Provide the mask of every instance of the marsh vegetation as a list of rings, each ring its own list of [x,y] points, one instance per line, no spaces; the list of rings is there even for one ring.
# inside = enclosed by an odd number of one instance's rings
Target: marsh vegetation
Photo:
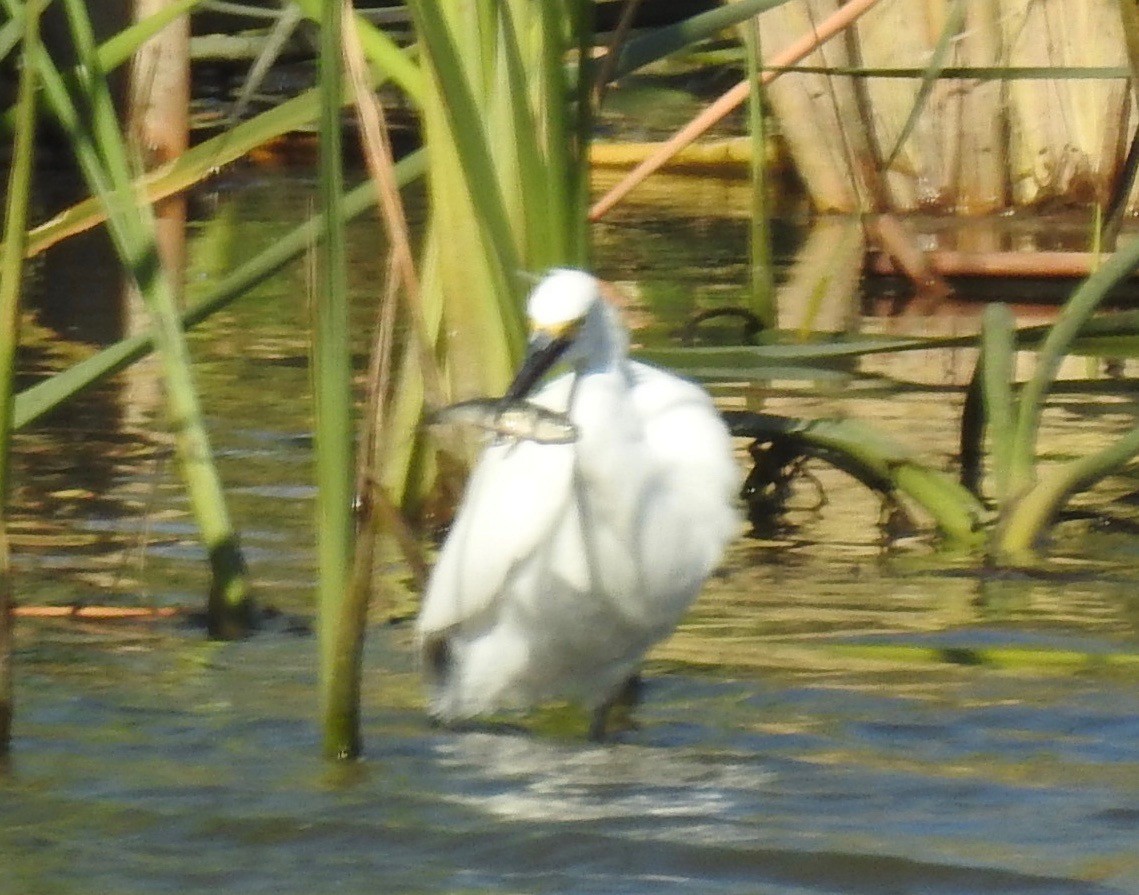
[[[10,124],[3,307],[23,321],[9,386],[11,438],[5,586],[19,608],[74,607],[72,617],[18,621],[13,758],[0,851],[18,888],[288,888],[310,871],[352,887],[628,890],[648,886],[736,891],[940,886],[944,891],[1134,891],[1136,613],[1134,319],[1129,281],[1139,257],[1126,217],[1131,109],[1126,15],[1101,61],[1064,60],[1059,97],[1109,81],[1102,144],[1080,132],[1041,188],[1057,204],[956,228],[941,217],[892,219],[881,186],[917,197],[921,153],[956,175],[973,168],[936,162],[983,139],[937,123],[952,104],[1024,94],[1057,60],[1019,61],[990,44],[1040,27],[1040,5],[1009,5],[988,31],[950,0],[907,58],[860,58],[852,42],[900,13],[883,1],[841,36],[844,55],[780,61],[777,82],[800,76],[856,110],[839,164],[856,217],[827,216],[795,141],[793,101],[758,102],[713,126],[723,147],[774,128],[807,185],[786,195],[759,143],[709,176],[706,157],[650,176],[602,215],[597,207],[628,172],[589,163],[594,139],[666,138],[782,52],[776,33],[731,30],[780,4],[739,0],[669,26],[593,35],[587,3],[409,3],[404,28],[386,30],[331,3],[297,2],[287,16],[315,38],[316,87],[247,111],[150,170],[114,114],[109,74],[154,30],[144,23],[98,44],[81,2],[5,3],[0,46],[25,85]],[[734,425],[752,524],[678,633],[649,657],[653,691],[638,728],[607,752],[571,738],[582,722],[559,707],[473,732],[439,733],[424,726],[407,621],[474,444],[432,440],[419,424],[434,406],[499,393],[521,348],[522,271],[587,263],[623,297],[638,356],[701,379]],[[95,345],[86,309],[66,323],[44,310],[43,282],[80,297],[108,271],[134,279],[147,304],[143,331]],[[31,114],[62,135],[82,181],[79,198],[43,221],[31,165]],[[1069,277],[981,283],[942,265],[1012,247],[1028,257],[1068,248]],[[186,191],[190,201],[184,305],[161,265],[147,201]],[[42,275],[86,229],[108,227],[101,260]],[[295,150],[323,110],[321,162],[269,168],[269,148]],[[48,9],[84,65],[43,54],[33,24]],[[983,196],[952,177],[935,192],[958,211]],[[393,108],[421,123],[422,146],[390,136]],[[97,622],[80,607],[143,609],[142,621]],[[903,83],[877,119],[862,104],[881,89]],[[187,15],[198,3],[171,3],[151,23]],[[366,761],[337,768],[316,759],[362,752]],[[597,80],[606,46],[615,47],[607,90]],[[40,183],[61,177],[58,160],[40,159]],[[987,168],[1009,203],[1024,192]],[[1091,145],[1110,147],[1110,164],[1091,163]],[[822,24],[830,7],[795,3]],[[158,346],[158,365],[130,366]]]

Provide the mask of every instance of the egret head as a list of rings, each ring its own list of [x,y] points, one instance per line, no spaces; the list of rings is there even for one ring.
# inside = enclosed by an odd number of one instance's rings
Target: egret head
[[[509,400],[521,399],[529,393],[547,370],[559,360],[574,362],[610,356],[614,350],[624,351],[624,333],[615,315],[602,298],[598,280],[589,273],[574,269],[555,269],[542,279],[529,298],[528,309],[530,340],[526,358],[505,396]]]
[[[600,298],[599,283],[595,277],[582,270],[564,268],[553,270],[541,280],[530,295],[527,308],[529,321],[532,330],[543,330],[555,332],[582,322],[590,309]]]

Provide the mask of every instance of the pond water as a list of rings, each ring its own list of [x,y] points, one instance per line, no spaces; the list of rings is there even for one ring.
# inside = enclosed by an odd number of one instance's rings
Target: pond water
[[[583,741],[584,717],[559,708],[458,731],[433,729],[424,719],[407,620],[374,624],[369,637],[364,704],[365,759],[343,768],[321,761],[314,719],[316,644],[306,628],[314,579],[303,272],[294,269],[207,323],[193,338],[205,405],[260,600],[283,615],[246,643],[210,644],[191,623],[20,622],[15,756],[0,784],[0,894],[209,892],[924,893],[1139,893],[1139,543],[1125,514],[1091,512],[1137,486],[1125,476],[1106,483],[1057,532],[1048,566],[1033,574],[987,573],[968,557],[938,552],[924,536],[885,540],[877,501],[844,476],[821,467],[797,491],[784,525],[763,539],[741,537],[679,631],[652,654],[637,725],[603,746]],[[161,431],[161,412],[146,372],[90,395],[21,437],[13,537],[22,602],[196,606],[205,592],[202,559]],[[662,340],[696,308],[738,300],[746,266],[738,183],[699,183],[667,216],[633,204],[598,231],[598,271],[613,280],[636,281],[655,311],[637,340]],[[876,423],[934,463],[952,456],[960,395],[944,385],[968,374],[972,358],[961,352],[874,370],[911,383],[886,395],[814,382],[716,389],[725,403],[755,402],[802,415],[841,411]],[[200,197],[192,282],[205,281],[214,265],[209,224],[232,212],[243,256],[307,213],[311,185],[295,178],[252,173]],[[1137,410],[1133,396],[1119,389],[1101,398],[1061,396],[1049,412],[1044,451],[1059,460],[1126,428]],[[352,254],[362,333],[370,319],[367,292],[379,280],[373,224],[360,223]],[[977,308],[960,308],[930,324],[948,332],[976,327]],[[903,328],[905,319],[876,319],[866,328]]]

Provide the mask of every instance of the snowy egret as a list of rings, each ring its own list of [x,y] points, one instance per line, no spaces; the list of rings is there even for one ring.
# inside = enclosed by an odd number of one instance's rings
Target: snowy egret
[[[673,630],[738,529],[735,501],[739,475],[727,430],[706,392],[695,384],[627,357],[628,337],[614,309],[602,298],[597,279],[581,270],[561,269],[549,273],[534,289],[527,306],[532,336],[527,357],[502,401],[503,409],[529,396],[546,371],[560,359],[572,367],[529,397],[532,403],[566,415],[575,437],[551,441],[499,435],[484,447],[430,579],[417,623],[432,715],[445,723],[564,697],[592,709],[591,738],[603,737],[609,709],[631,684],[644,651]]]

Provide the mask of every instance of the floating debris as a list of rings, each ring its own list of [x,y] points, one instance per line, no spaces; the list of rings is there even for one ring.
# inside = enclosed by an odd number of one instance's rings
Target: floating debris
[[[430,427],[457,425],[466,425],[491,433],[497,437],[532,441],[543,444],[568,444],[577,440],[578,429],[565,414],[525,400],[509,402],[493,398],[477,398],[456,403],[433,412],[427,417],[426,424]]]

